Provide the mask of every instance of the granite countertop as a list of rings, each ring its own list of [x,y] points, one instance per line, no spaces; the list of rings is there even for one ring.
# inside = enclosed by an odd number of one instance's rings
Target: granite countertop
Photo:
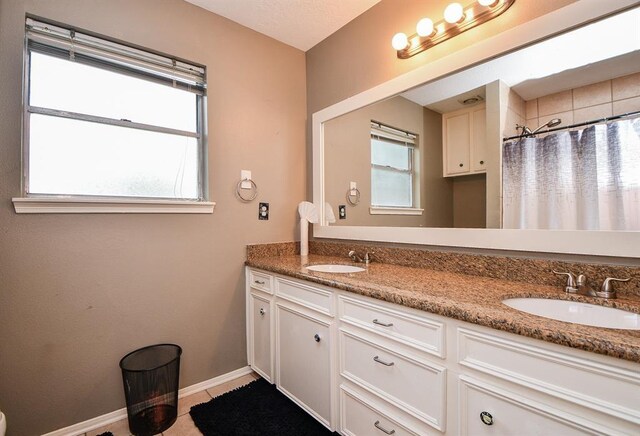
[[[306,257],[292,255],[261,257],[254,257],[245,262],[248,266],[316,283],[460,320],[558,344],[640,363],[640,331],[602,328],[557,321],[528,314],[509,307],[501,303],[503,299],[517,297],[538,297],[581,301],[640,313],[640,296],[628,295],[611,300],[565,294],[560,287],[534,284],[388,264],[372,262],[364,272],[346,274],[324,273],[307,270],[304,266],[316,264],[349,264],[344,258],[311,254]]]

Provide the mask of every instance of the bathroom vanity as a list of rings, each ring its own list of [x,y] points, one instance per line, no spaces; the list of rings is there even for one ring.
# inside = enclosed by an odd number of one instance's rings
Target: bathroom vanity
[[[615,330],[564,323],[523,313],[502,304],[502,299],[517,296],[566,298],[559,288],[386,264],[370,264],[364,272],[347,274],[322,273],[309,270],[304,266],[322,263],[346,263],[342,258],[312,255],[251,258],[246,267],[248,360],[252,368],[327,427],[346,435],[379,435],[590,434],[637,434],[640,426],[640,330]],[[640,297],[619,298],[615,306],[639,312]]]

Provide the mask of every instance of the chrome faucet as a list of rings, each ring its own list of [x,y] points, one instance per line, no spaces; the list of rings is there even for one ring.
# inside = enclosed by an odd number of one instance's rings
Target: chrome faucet
[[[608,299],[613,299],[617,298],[616,292],[613,286],[613,281],[627,282],[631,280],[630,278],[622,279],[610,277],[605,279],[599,291],[592,288],[588,283],[586,276],[583,274],[578,275],[577,280],[573,273],[569,272],[561,272],[551,271],[554,273],[560,275],[567,275],[567,281],[564,289],[566,293],[573,293],[577,294]]]
[[[355,250],[350,250],[352,251],[349,251],[348,255],[351,260],[355,262],[364,263],[367,265],[372,261],[372,257],[370,256],[374,253],[365,252],[365,254],[363,258],[362,258],[357,254]]]

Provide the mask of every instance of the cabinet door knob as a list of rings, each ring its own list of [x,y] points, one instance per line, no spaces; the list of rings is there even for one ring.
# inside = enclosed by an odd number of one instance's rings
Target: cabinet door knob
[[[259,312],[261,316],[264,316],[265,314],[265,312],[264,308],[260,308]]]
[[[265,285],[265,282],[263,281],[258,280],[254,280],[254,283],[261,285]]]
[[[375,427],[388,435],[392,435],[395,434],[395,430],[388,430],[384,428],[380,425],[380,421],[379,420],[374,423],[374,425]]]
[[[460,162],[459,167],[463,167],[463,163],[461,163]]]
[[[321,338],[320,338],[319,334],[315,334],[314,337],[314,339],[316,342],[320,342]]]
[[[479,162],[482,166],[484,163],[484,161],[482,160]]]
[[[493,418],[491,414],[489,412],[483,411],[480,415],[481,421],[486,425],[493,425]]]

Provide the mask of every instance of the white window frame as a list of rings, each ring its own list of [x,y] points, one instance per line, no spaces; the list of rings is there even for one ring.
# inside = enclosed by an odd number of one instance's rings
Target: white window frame
[[[216,203],[208,201],[206,122],[206,67],[146,49],[140,48],[82,30],[28,16],[25,28],[23,91],[23,128],[22,197],[13,198],[14,209],[19,213],[212,213]],[[40,114],[122,127],[196,138],[198,146],[198,199],[71,195],[29,194],[29,139],[31,114]],[[48,108],[29,106],[30,58],[32,52],[56,56],[62,58],[69,56],[88,64],[153,81],[170,84],[175,87],[186,89],[196,94],[196,133],[182,130]]]
[[[413,133],[395,128],[384,124],[380,122],[371,120],[371,139],[376,139],[404,146],[409,149],[409,155],[408,170],[386,166],[377,165],[371,162],[371,169],[373,175],[373,169],[384,169],[409,174],[411,198],[411,206],[404,207],[400,206],[381,205],[370,203],[370,215],[421,215],[424,210],[419,208],[419,192],[416,192],[415,179],[415,169],[417,153],[417,135]],[[371,186],[372,191],[371,196],[373,199],[373,182]]]

